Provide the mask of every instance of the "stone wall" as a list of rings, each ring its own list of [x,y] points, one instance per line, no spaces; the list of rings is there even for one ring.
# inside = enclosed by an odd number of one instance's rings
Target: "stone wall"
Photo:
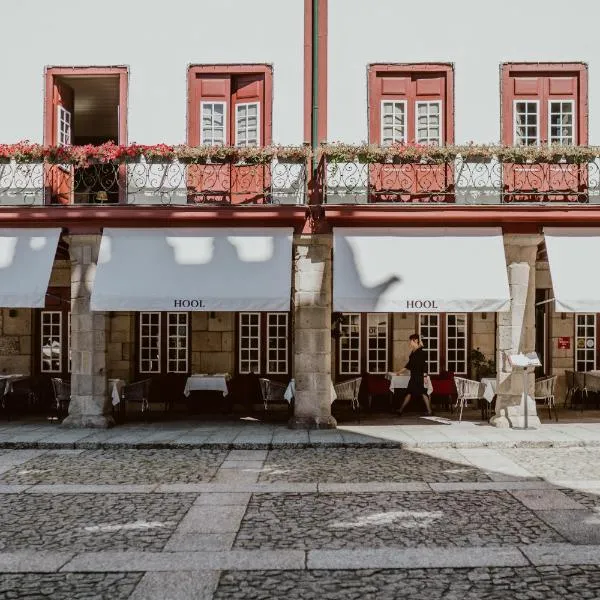
[[[191,346],[192,350],[191,363],[191,373],[228,373],[233,374],[235,369],[235,312],[191,312]]]
[[[108,378],[119,378],[128,381],[132,381],[134,377],[135,366],[134,362],[135,350],[135,320],[138,313],[122,312],[113,312],[109,314],[107,353],[107,372]]]
[[[21,308],[11,309],[0,309],[0,372],[5,373],[31,374],[32,364],[32,336],[33,310]]]
[[[49,282],[49,287],[70,287],[71,283],[71,262],[67,260],[54,260],[53,266]]]
[[[477,349],[485,355],[486,359],[491,360],[495,359],[496,343],[496,313],[472,313],[471,324],[470,341],[472,349]],[[471,371],[469,376],[474,377],[475,373]]]

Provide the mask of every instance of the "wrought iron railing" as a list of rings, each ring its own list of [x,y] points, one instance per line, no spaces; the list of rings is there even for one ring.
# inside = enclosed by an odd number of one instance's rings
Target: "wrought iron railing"
[[[307,196],[306,162],[286,162],[274,159],[266,163],[254,164],[209,161],[205,164],[180,162],[175,159],[167,161],[147,161],[143,159],[138,162],[101,162],[78,166],[45,162],[18,162],[14,160],[0,162],[0,205],[83,204],[189,205],[304,204]]]

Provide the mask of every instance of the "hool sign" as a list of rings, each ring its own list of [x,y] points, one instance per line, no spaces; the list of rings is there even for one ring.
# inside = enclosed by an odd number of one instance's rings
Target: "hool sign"
[[[439,308],[436,300],[421,300],[419,299],[415,300],[406,300],[406,310],[422,310],[426,309],[431,310],[438,310]]]
[[[202,299],[194,298],[179,298],[173,300],[174,308],[181,308],[190,309],[205,308],[205,306]]]

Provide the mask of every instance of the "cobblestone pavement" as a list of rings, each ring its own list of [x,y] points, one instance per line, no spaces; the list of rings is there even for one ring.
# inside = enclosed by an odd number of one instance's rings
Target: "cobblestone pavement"
[[[460,547],[560,542],[564,539],[523,506],[507,492],[490,492],[473,491],[438,494],[431,492],[328,494],[253,494],[235,542],[235,547],[258,549],[364,548],[435,546],[456,546]]]
[[[42,494],[30,495],[0,494],[0,551],[14,551],[30,549],[63,551],[124,550],[132,549],[149,551],[162,549],[177,526],[196,498],[194,494]]]
[[[305,450],[279,449],[270,451],[260,477],[260,482],[311,482],[315,481],[330,482],[384,482],[423,481],[440,482],[449,481],[488,481],[490,478],[472,465],[458,464],[454,462],[401,449],[362,449],[350,448],[342,449],[318,448]]]
[[[215,600],[239,600],[244,599],[263,600],[284,598],[290,600],[361,600],[366,598],[420,600],[480,600],[484,598],[492,600],[519,599],[561,600],[567,597],[571,600],[600,598],[600,568],[593,566],[451,569],[378,570],[288,571],[255,571],[251,573],[224,572],[214,596]]]
[[[178,482],[187,483],[210,481],[227,454],[225,450],[176,450],[170,449],[154,450],[109,449],[67,453],[48,452],[0,475],[0,483],[25,484],[43,483],[104,484],[122,484],[126,483],[145,484]]]
[[[45,574],[0,574],[0,600],[11,600],[17,598],[26,598],[30,600],[64,599],[75,600],[122,600],[129,598],[143,574],[138,573],[93,573],[79,574],[75,573],[57,574]]]

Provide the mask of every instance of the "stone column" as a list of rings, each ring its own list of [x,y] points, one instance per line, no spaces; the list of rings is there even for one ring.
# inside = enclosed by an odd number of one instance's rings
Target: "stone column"
[[[293,335],[294,341],[293,366],[293,374],[296,384],[295,407],[294,415],[290,421],[290,428],[334,428],[337,424],[331,413],[331,318],[332,296],[332,234],[295,235],[294,246],[293,285]]]
[[[105,312],[90,312],[90,298],[95,276],[101,235],[71,235],[69,241],[71,260],[71,361],[72,368],[71,383],[71,400],[69,408],[69,414],[63,422],[63,426],[72,427],[98,427],[105,428],[114,425],[110,400],[107,393],[107,376],[106,371],[107,349],[107,330],[108,320]]]
[[[504,241],[511,298],[511,308],[509,312],[497,313],[497,363],[498,367],[496,413],[490,422],[496,427],[524,427],[523,370],[518,368],[514,371],[506,358],[506,354],[525,353],[535,350],[535,278],[537,249],[542,237],[538,235],[511,235],[504,235]],[[528,427],[539,427],[540,423],[533,396],[535,376],[531,368],[527,375],[528,396],[527,401]]]

